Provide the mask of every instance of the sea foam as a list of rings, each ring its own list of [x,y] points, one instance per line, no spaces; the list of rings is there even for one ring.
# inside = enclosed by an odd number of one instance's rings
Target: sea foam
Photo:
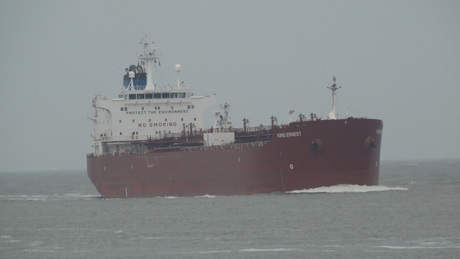
[[[369,192],[392,191],[405,191],[409,188],[401,187],[374,186],[358,185],[334,185],[336,186],[321,187],[309,189],[298,190],[286,192],[291,194],[312,193],[363,193]]]

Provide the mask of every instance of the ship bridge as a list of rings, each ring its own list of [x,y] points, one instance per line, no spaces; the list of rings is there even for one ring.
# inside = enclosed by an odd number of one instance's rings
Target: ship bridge
[[[93,100],[93,113],[89,116],[93,123],[93,145],[95,155],[114,152],[111,146],[116,146],[116,152],[129,152],[131,141],[158,139],[170,134],[180,134],[186,127],[195,130],[200,130],[204,128],[203,116],[205,108],[215,103],[215,96],[199,96],[193,94],[189,85],[179,79],[179,74],[182,69],[181,65],[175,65],[176,77],[174,84],[160,88],[153,80],[153,72],[160,65],[159,58],[149,42],[145,40],[142,43],[145,53],[139,56],[140,61],[137,66],[131,65],[126,71],[118,98],[109,99],[105,96],[96,96]]]

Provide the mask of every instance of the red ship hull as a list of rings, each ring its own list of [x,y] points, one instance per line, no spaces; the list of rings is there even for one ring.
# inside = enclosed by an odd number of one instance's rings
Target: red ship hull
[[[274,129],[271,141],[196,148],[194,149],[127,155],[87,157],[87,171],[89,177],[101,195],[106,198],[172,196],[231,195],[243,195],[260,193],[283,192],[343,184],[370,185],[378,185],[380,152],[383,124],[382,120],[349,118],[341,120],[322,120],[291,123],[287,126]]]

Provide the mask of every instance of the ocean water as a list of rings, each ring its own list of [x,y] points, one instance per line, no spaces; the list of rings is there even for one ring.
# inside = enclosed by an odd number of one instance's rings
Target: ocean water
[[[286,194],[266,194],[247,196],[162,197],[138,199],[101,199],[83,171],[0,173],[0,258],[460,258],[460,159],[449,160],[397,161],[383,161],[381,167],[381,185],[373,187],[359,186],[339,186],[299,191]]]

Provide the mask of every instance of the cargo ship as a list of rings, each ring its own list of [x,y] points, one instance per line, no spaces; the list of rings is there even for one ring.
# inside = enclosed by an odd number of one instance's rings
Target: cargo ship
[[[216,103],[216,95],[195,95],[188,84],[180,80],[181,65],[175,65],[176,77],[173,84],[159,85],[155,83],[154,76],[160,65],[160,56],[152,43],[145,39],[141,42],[144,52],[138,56],[138,64],[129,66],[126,70],[118,97],[112,99],[97,94],[92,101],[93,113],[89,116],[93,123],[92,153],[87,155],[87,175],[103,198],[123,198],[165,196],[242,195],[279,192],[285,193],[312,188],[345,184],[360,185],[378,185],[380,156],[383,122],[377,119],[347,117],[338,118],[336,106],[336,94],[339,87],[334,76],[332,85],[328,87],[332,94],[332,108],[325,118],[320,118],[312,113],[308,117],[301,114],[285,124],[279,124],[277,118],[271,115],[266,126],[249,127],[249,120],[243,118],[243,128],[234,128],[230,117],[230,103],[219,104],[221,110],[213,113],[214,124],[207,128],[204,123],[205,109]],[[291,110],[287,113],[291,115],[295,112]]]

